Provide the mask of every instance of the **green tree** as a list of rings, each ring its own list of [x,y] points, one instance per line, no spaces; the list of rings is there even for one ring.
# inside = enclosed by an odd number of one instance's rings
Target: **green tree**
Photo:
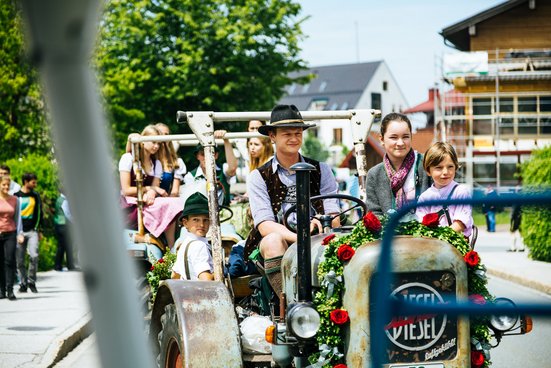
[[[530,256],[534,259],[542,261],[551,262],[551,239],[548,234],[551,234],[551,208],[547,207],[522,207],[522,220],[520,230],[526,245],[530,250]],[[524,189],[530,192],[537,192],[543,190],[551,190],[551,167],[548,162],[551,162],[551,145],[535,151],[534,150],[529,161],[524,162],[521,166],[521,175],[523,179]]]
[[[218,111],[269,110],[282,95],[284,86],[292,83],[288,73],[305,68],[305,64],[299,57],[298,43],[302,37],[298,16],[301,6],[291,0],[160,0],[152,1],[112,0],[107,2],[101,24],[101,32],[97,52],[97,64],[102,82],[102,88],[119,147],[123,144],[128,132],[141,130],[148,122],[161,121],[171,125],[173,133],[187,132],[186,128],[173,129],[176,110],[209,110]]]
[[[21,157],[31,153],[43,154],[48,152],[51,146],[47,124],[45,123],[44,106],[37,77],[37,73],[24,55],[24,45],[21,27],[22,21],[20,11],[13,0],[7,0],[0,3],[0,136],[0,144],[3,148],[0,152],[0,161],[16,157]]]
[[[319,139],[312,134],[306,133],[303,144],[302,149],[302,153],[306,156],[321,162],[325,162],[328,158],[330,154],[329,152]]]

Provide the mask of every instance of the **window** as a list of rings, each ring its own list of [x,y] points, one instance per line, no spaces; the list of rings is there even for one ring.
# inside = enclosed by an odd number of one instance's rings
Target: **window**
[[[387,91],[388,89],[388,83],[387,81],[383,81],[382,86],[383,91]]]
[[[342,144],[342,128],[336,128],[334,129],[333,130],[333,145]]]
[[[533,135],[537,134],[537,118],[533,114],[537,113],[537,97],[533,96],[519,96],[518,99],[518,134],[520,135],[525,134],[529,135]]]
[[[323,111],[325,108],[328,102],[328,99],[324,98],[316,98],[311,101],[309,106],[308,106],[307,110],[314,111]]]
[[[349,106],[348,102],[344,102],[341,107],[342,110],[347,110]]]
[[[551,112],[551,96],[541,96],[540,99],[540,112]]]
[[[513,113],[514,111],[514,102],[512,97],[508,98],[501,98],[499,99],[500,113]]]
[[[533,113],[537,112],[537,99],[534,95],[534,97],[518,97],[518,113],[525,112]]]
[[[492,112],[492,102],[491,98],[472,98],[472,109],[474,117],[473,122],[473,134],[478,135],[492,135],[492,122],[491,118]],[[481,115],[488,115],[483,118],[477,118]]]
[[[382,102],[381,99],[381,94],[379,93],[371,93],[371,109],[381,109]]]
[[[501,185],[513,185],[517,184],[518,179],[514,177],[517,172],[517,164],[515,163],[507,163],[501,162],[499,166],[500,170],[500,175]]]
[[[500,120],[500,125],[499,123],[500,130],[500,134],[505,135],[513,135],[514,133],[514,119],[512,118],[503,118],[503,116]]]
[[[496,177],[496,167],[495,163],[475,163],[473,169],[473,176],[476,182],[483,183],[494,182]]]
[[[336,102],[332,103],[332,104],[330,108],[330,110],[336,110],[338,108],[338,104],[339,103]]]
[[[303,86],[302,93],[307,93],[310,86],[310,84],[306,84]]]
[[[327,86],[327,82],[325,81],[324,81],[320,84],[319,88],[319,92],[321,92],[325,91],[325,90]]]

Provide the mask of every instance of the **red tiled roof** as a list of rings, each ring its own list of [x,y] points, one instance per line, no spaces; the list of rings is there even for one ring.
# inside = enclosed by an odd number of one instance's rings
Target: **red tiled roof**
[[[429,99],[426,101],[402,112],[405,114],[417,113],[421,112],[426,113],[434,111],[434,96],[435,92],[434,89],[429,89]],[[454,89],[444,93],[445,107],[461,107],[465,105],[465,99],[464,95],[460,92]]]

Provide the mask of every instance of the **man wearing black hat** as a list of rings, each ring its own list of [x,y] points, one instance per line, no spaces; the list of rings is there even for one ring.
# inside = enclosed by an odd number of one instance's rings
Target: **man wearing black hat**
[[[228,206],[230,202],[230,183],[232,178],[235,177],[238,165],[238,161],[234,154],[232,146],[228,139],[224,139],[224,144],[226,159],[227,163],[223,165],[223,168],[216,167],[216,178],[219,188],[218,192],[219,204]],[[206,185],[205,162],[204,148],[200,143],[194,150],[195,156],[199,163],[199,166],[193,170],[187,173],[184,177],[184,184],[188,186],[193,183],[202,182]],[[223,138],[226,132],[225,130],[216,130],[214,134],[215,139]],[[218,148],[215,148],[215,161],[218,160]]]
[[[247,189],[254,226],[247,240],[245,258],[258,247],[264,261],[264,268],[269,281],[276,294],[280,295],[282,291],[281,266],[281,259],[289,244],[296,242],[298,236],[281,224],[284,211],[296,202],[296,173],[289,168],[297,162],[306,162],[315,166],[316,170],[311,172],[310,191],[312,196],[323,194],[337,194],[337,183],[329,165],[302,156],[299,151],[302,146],[304,130],[316,125],[306,124],[295,105],[277,105],[271,112],[271,124],[258,127],[259,133],[269,136],[271,140],[275,145],[275,156],[265,164],[252,172],[248,178]],[[317,213],[333,214],[339,212],[338,200],[330,199],[313,203]],[[322,229],[319,220],[315,219],[311,221],[311,231],[317,228],[321,233]],[[295,216],[289,216],[289,222],[292,226],[296,221]],[[335,219],[333,225],[338,226],[339,220]]]

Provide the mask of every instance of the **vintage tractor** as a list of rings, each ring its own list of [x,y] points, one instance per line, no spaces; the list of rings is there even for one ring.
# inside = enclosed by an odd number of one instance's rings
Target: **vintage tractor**
[[[297,243],[290,246],[283,258],[282,269],[284,292],[280,297],[279,313],[271,313],[272,326],[266,330],[266,339],[272,343],[272,355],[243,354],[235,300],[228,286],[240,281],[227,279],[215,269],[215,282],[168,280],[161,283],[153,308],[149,333],[159,367],[319,367],[330,366],[326,354],[340,354],[339,359],[349,367],[372,367],[371,353],[373,321],[377,318],[372,287],[379,276],[377,264],[381,248],[378,241],[364,244],[358,247],[354,256],[344,267],[341,281],[346,285],[342,297],[342,309],[347,310],[348,320],[338,337],[345,349],[338,353],[327,346],[320,346],[316,338],[321,326],[320,314],[313,302],[313,297],[326,281],[318,279],[318,268],[324,257],[325,239],[332,234],[344,237],[352,231],[352,227],[330,228],[332,217],[320,215],[326,233],[313,236],[309,233],[311,210],[310,201],[328,198],[323,196],[309,198],[309,171],[315,169],[311,165],[300,163],[292,167],[297,171]],[[441,240],[405,236],[396,238],[391,249],[394,278],[386,296],[427,304],[442,304],[468,300],[467,268],[462,255],[451,245]],[[385,324],[386,348],[384,367],[471,367],[471,338],[469,330],[469,318],[449,316],[445,314],[392,315]],[[529,319],[513,316],[494,317],[494,334],[497,340],[514,330],[523,333],[530,331]],[[183,114],[209,154],[208,129],[201,133],[201,126],[211,127],[218,117],[215,113],[194,113]],[[302,118],[322,119],[346,113],[354,125],[354,117],[361,116],[358,126],[367,118],[369,126],[376,112],[337,112],[330,116],[323,112],[304,112]],[[266,118],[265,114],[223,113],[219,118],[224,121],[241,119]],[[211,209],[211,222],[217,227],[216,201],[209,197]],[[216,263],[220,264],[219,246],[213,236],[213,250]],[[365,213],[365,205],[359,198],[355,200]],[[312,366],[309,358],[314,354],[318,354]],[[359,160],[363,159],[363,152],[356,151]],[[209,182],[213,177],[213,173],[207,173]],[[286,212],[285,217],[289,216],[292,208]]]

